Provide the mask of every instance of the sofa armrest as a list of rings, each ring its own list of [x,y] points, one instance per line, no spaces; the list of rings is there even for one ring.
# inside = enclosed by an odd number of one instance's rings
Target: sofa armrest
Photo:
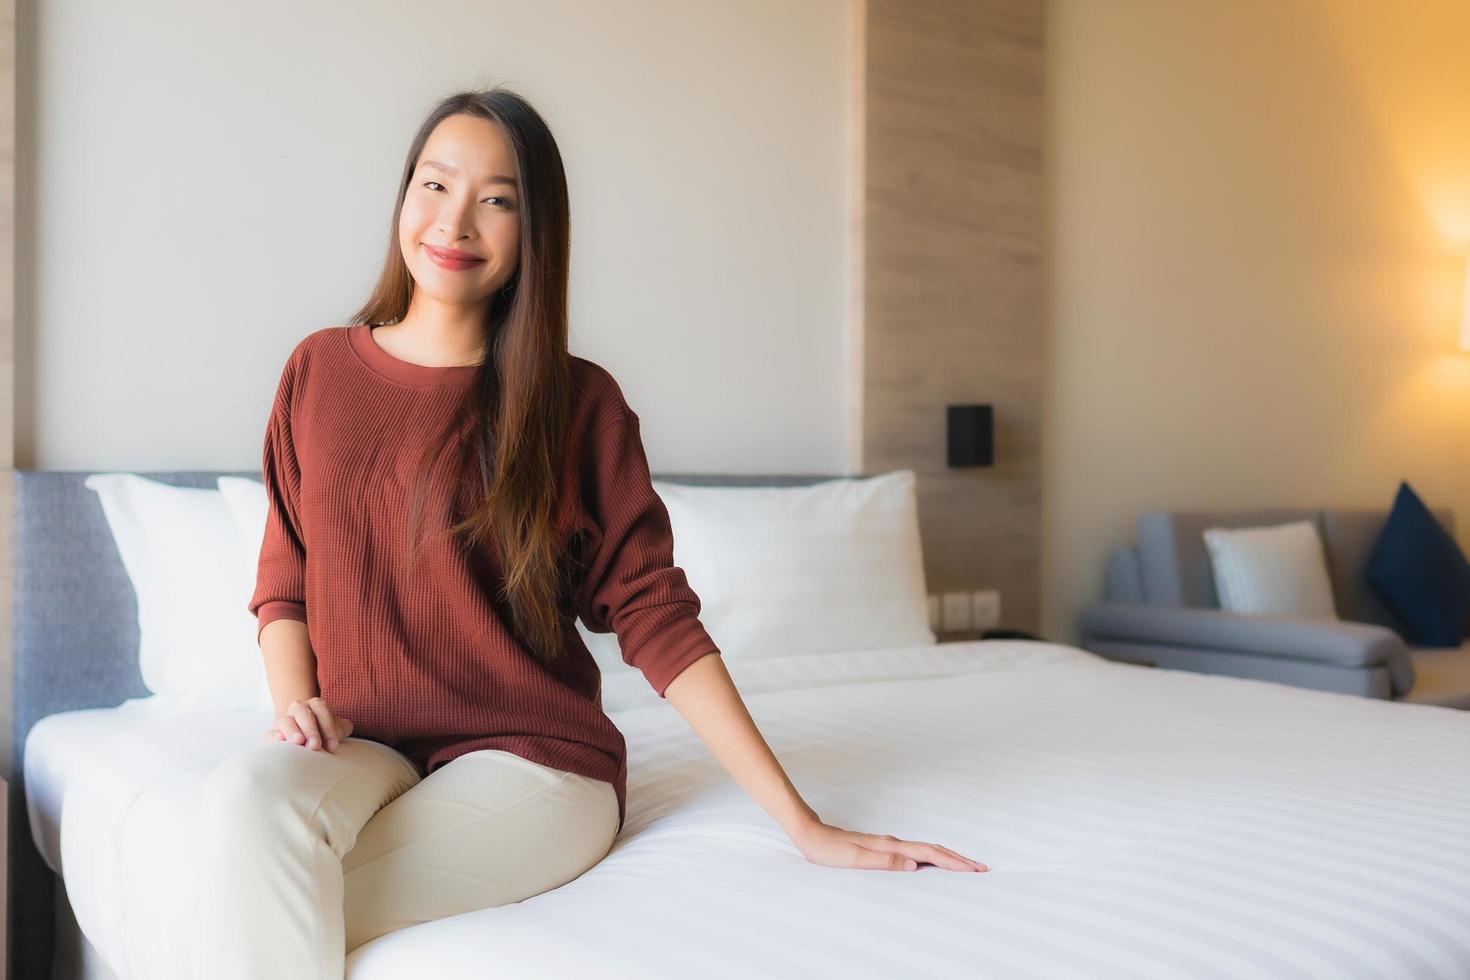
[[[1082,620],[1084,635],[1106,640],[1164,644],[1283,658],[1309,660],[1347,667],[1389,666],[1395,673],[1412,668],[1404,641],[1391,629],[1371,624],[1273,615],[1247,615],[1206,608],[1155,606],[1136,603],[1100,602],[1085,610]]]

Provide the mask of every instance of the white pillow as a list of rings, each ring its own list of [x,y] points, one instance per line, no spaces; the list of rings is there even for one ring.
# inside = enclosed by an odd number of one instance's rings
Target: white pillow
[[[668,509],[674,540],[674,559],[701,600],[700,618],[724,657],[746,659],[812,653],[932,645],[938,640],[930,628],[913,470],[902,470],[874,477],[831,480],[804,486],[770,487],[693,486],[654,481],[654,487]]]
[[[1274,526],[1251,528],[1211,528],[1202,532],[1210,555],[1220,607],[1231,612],[1251,614],[1279,614],[1315,618],[1337,619],[1322,541],[1313,522],[1299,521]]]
[[[269,504],[263,481],[246,478],[224,476],[217,478],[217,485],[226,507],[231,516],[240,547],[240,553],[243,564],[242,572],[249,581],[252,596],[257,579],[259,559],[264,539]]]
[[[604,675],[626,672],[635,674],[639,672],[622,661],[620,643],[615,633],[593,633],[586,628],[580,617],[574,617],[576,629]]]
[[[97,494],[137,598],[142,679],[150,692],[181,708],[270,709],[272,705],[262,657],[255,639],[255,621],[247,607],[254,581],[243,576],[238,533],[228,508],[218,490],[171,486],[128,473],[90,474],[83,483]]]

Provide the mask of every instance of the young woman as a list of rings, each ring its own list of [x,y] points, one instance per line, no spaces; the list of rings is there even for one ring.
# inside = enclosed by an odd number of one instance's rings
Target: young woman
[[[832,867],[914,871],[921,862],[960,872],[987,868],[941,846],[830,826],[802,801],[753,723],[698,615],[701,604],[673,559],[669,515],[653,489],[636,416],[608,371],[567,351],[568,199],[562,160],[546,123],[520,95],[498,89],[454,94],[432,109],[406,156],[385,264],[369,300],[348,325],[323,328],[302,339],[286,362],[268,423],[262,465],[269,511],[251,603],[278,717],[261,742],[223,761],[206,784],[197,840],[197,890],[182,954],[192,978],[341,977],[346,952],[379,935],[419,922],[525,899],[573,880],[606,855],[624,822],[626,782],[625,740],[601,708],[599,669],[573,625],[617,634],[623,657],[674,705],[738,783],[773,817],[808,861]]]

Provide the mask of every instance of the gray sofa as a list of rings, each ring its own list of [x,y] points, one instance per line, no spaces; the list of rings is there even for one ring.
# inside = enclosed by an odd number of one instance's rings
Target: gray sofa
[[[1154,666],[1259,679],[1362,696],[1470,709],[1470,642],[1455,648],[1420,648],[1406,645],[1404,624],[1364,581],[1364,569],[1388,515],[1387,509],[1249,510],[1152,512],[1139,518],[1137,546],[1116,548],[1110,553],[1103,599],[1084,611],[1081,621],[1082,647],[1110,659]],[[1266,526],[1301,520],[1313,521],[1322,537],[1339,620],[1234,614],[1220,609],[1203,532],[1206,528]],[[1434,515],[1453,534],[1453,515],[1437,508]]]

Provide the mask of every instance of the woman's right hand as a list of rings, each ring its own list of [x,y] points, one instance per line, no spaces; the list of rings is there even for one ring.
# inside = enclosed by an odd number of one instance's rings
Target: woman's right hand
[[[324,700],[318,696],[305,701],[293,700],[265,733],[266,741],[287,741],[314,750],[325,747],[327,751],[335,751],[342,740],[350,735],[354,726],[350,720],[334,715]]]

